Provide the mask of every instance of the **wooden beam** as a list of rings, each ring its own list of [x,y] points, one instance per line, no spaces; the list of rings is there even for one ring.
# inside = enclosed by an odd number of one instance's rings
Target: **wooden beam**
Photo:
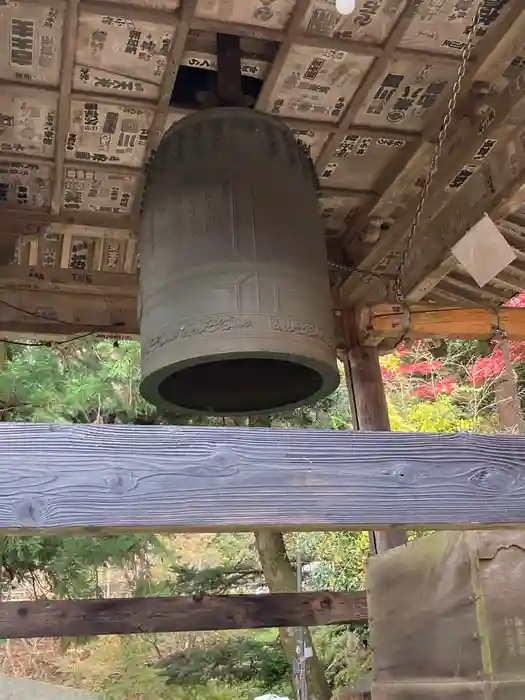
[[[241,77],[241,52],[240,37],[229,34],[217,34],[216,40],[217,58],[217,93],[221,106],[243,106],[244,99]]]
[[[244,428],[207,428],[160,426],[31,424],[0,423],[0,534],[59,533],[97,533],[131,531],[250,531],[268,529],[287,531],[349,529],[357,530],[462,528],[525,527],[525,437],[509,435],[367,433],[350,431]]]
[[[242,37],[259,39],[280,44],[286,41],[288,28],[284,31],[267,27],[227,22],[214,19],[195,17],[191,23],[191,28],[212,33],[227,33]],[[320,49],[335,51],[343,51],[368,56],[380,57],[383,51],[383,47],[374,45],[369,42],[351,39],[343,39],[327,36],[305,34],[298,32],[294,41],[296,45],[310,46]],[[412,58],[457,64],[460,60],[459,56],[396,46],[394,53],[395,57],[408,59]],[[302,11],[301,21],[305,17],[307,6]]]
[[[148,156],[157,148],[164,132],[165,123],[173,89],[181,62],[190,28],[190,22],[195,12],[197,0],[182,0],[179,12],[179,20],[176,27],[160,93],[159,101],[156,107],[153,122],[149,132],[146,151]],[[136,8],[131,8],[133,14]]]
[[[68,0],[62,50],[62,62],[60,74],[60,82],[55,139],[55,150],[53,182],[51,201],[51,211],[54,215],[58,215],[62,207],[64,194],[63,190],[66,147],[66,142],[71,120],[71,104],[70,100],[72,89],[79,17],[79,0]]]
[[[377,201],[378,195],[374,190],[367,190],[349,189],[341,187],[320,186],[319,191],[323,196],[344,197],[353,197],[368,201],[373,200]]]
[[[41,210],[21,210],[14,207],[8,207],[0,206],[0,219],[2,223],[2,236],[5,231],[20,233],[24,232],[25,225],[32,226],[35,233],[38,226],[46,226],[52,223],[59,223],[115,229],[131,229],[131,218],[127,215],[119,215],[107,214],[99,212],[63,210],[57,215]]]
[[[41,267],[37,266],[7,265],[0,267],[0,290],[20,290],[48,292],[63,292],[77,294],[92,294],[108,296],[120,296],[138,298],[138,284],[136,275],[124,273],[98,272],[89,272],[73,269]]]
[[[381,138],[402,139],[408,142],[416,142],[418,145],[421,141],[421,134],[416,131],[405,131],[394,128],[384,128],[372,126],[358,125],[351,125],[348,131],[354,134],[361,136],[375,138]],[[310,119],[283,116],[279,117],[281,121],[287,124],[291,129],[296,130],[316,131],[326,134],[331,134],[337,129],[337,125],[330,122],[326,122]],[[201,110],[189,108],[176,107],[168,110],[168,113],[187,116]],[[20,158],[20,162],[27,162],[27,159]],[[51,161],[43,159],[48,163]]]
[[[57,90],[55,87],[28,83],[23,84],[18,81],[2,78],[0,83],[11,96],[27,97],[29,95],[34,98],[40,96],[51,97],[57,97]],[[131,94],[125,97],[118,94],[111,94],[111,96],[105,97],[105,101],[109,100],[112,105],[125,106],[130,106],[152,112],[155,108],[155,101],[151,99],[146,99],[136,98]],[[101,101],[102,92],[78,92],[72,91],[70,96],[72,101],[76,100],[84,102],[89,101]],[[81,161],[86,168],[90,166],[85,161]],[[3,157],[7,157],[7,153],[3,153]],[[139,165],[136,169],[140,170]]]
[[[122,4],[121,0],[81,0],[80,4],[82,11],[92,13],[98,15],[109,15],[115,17],[121,17],[133,22],[146,22],[157,24],[172,26],[176,25],[177,21],[177,16],[173,11],[167,10],[160,10],[153,7],[143,7],[126,2]],[[149,5],[152,3],[148,2],[142,5]]]
[[[278,29],[262,26],[220,20],[216,19],[194,16],[191,21],[191,29],[215,34],[222,33],[224,34],[229,33],[237,36],[271,42],[278,44],[284,41],[286,33]]]
[[[525,280],[522,276],[522,270],[517,268],[519,264],[525,262],[525,239],[520,239],[516,234],[500,226],[500,229],[507,241],[513,248],[517,257],[517,261],[500,273],[492,280],[492,284],[503,287],[516,293],[521,293],[525,288]],[[434,269],[424,274],[409,291],[407,296],[410,301],[418,302],[445,279],[449,280],[448,275],[458,270],[458,262],[452,253],[442,255],[441,263]]]
[[[444,289],[440,286],[432,290],[432,292],[428,297],[428,301],[438,306],[444,307],[461,308],[474,307],[478,306],[475,303],[458,296],[449,290]]]
[[[443,307],[427,305],[379,304],[361,308],[357,315],[360,341],[368,346],[377,345],[380,340],[386,338],[400,340],[406,337],[413,339],[443,338],[469,340],[491,340],[499,330],[509,340],[525,341],[525,309],[508,307],[490,308],[481,308],[471,307],[465,308]],[[353,316],[352,311],[343,313]]]
[[[4,289],[0,293],[0,339],[17,332],[30,333],[35,337],[42,336],[70,336],[87,333],[123,336],[138,336],[139,332],[136,298],[123,296],[107,297],[103,295],[66,293],[57,291],[27,290],[16,291]]]
[[[0,603],[0,638],[73,637],[118,634],[155,633],[307,626],[341,624],[345,623],[364,624],[367,620],[367,604],[365,591],[335,593],[323,591],[318,592],[223,596],[217,595],[115,599],[17,601]]]

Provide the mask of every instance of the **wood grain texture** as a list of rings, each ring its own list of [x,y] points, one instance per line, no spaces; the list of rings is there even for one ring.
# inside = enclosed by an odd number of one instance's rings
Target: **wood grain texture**
[[[367,345],[377,345],[377,337],[390,338],[400,341],[406,336],[413,339],[443,338],[469,340],[489,340],[494,337],[495,330],[499,329],[508,340],[517,341],[525,340],[525,309],[504,307],[484,308],[455,308],[421,304],[417,305],[396,304],[380,304],[361,308],[358,316],[360,341]]]
[[[232,629],[253,629],[269,627],[308,626],[347,623],[361,624],[367,621],[366,595],[364,591],[335,593],[322,591],[317,592],[227,596],[130,598],[122,599],[55,600],[0,602],[0,638],[58,637],[215,630]]]
[[[380,529],[391,526],[411,528],[474,528],[498,525],[518,527],[525,523],[525,437],[509,435],[366,433],[309,429],[211,428],[161,426],[24,424],[0,424],[0,533],[139,531],[250,531],[267,528],[287,530]]]
[[[427,201],[420,223],[420,235],[414,248],[415,252],[407,268],[405,291],[411,289],[412,278],[420,276],[419,265],[433,254],[433,246],[441,247],[441,242],[448,253],[452,245],[437,233],[435,222],[444,209],[448,209],[453,201],[469,211],[469,206],[464,206],[465,201],[471,203],[465,189],[461,188],[461,194],[447,187],[465,164],[472,163],[476,153],[487,138],[494,139],[506,144],[501,149],[511,146],[511,138],[517,124],[521,124],[525,92],[524,74],[518,74],[500,93],[488,96],[484,102],[484,109],[470,117],[464,116],[455,122],[453,132],[454,142],[448,141],[448,145],[433,182],[432,191]],[[407,206],[403,216],[399,217],[374,247],[363,257],[356,258],[353,250],[348,250],[349,257],[356,267],[378,273],[389,272],[396,267],[413,220],[413,206]],[[363,299],[372,300],[368,278],[362,274],[350,275],[341,288],[342,298],[349,305]],[[516,21],[525,22],[523,3],[516,3],[513,11],[516,15]],[[493,112],[495,118],[485,125],[485,110]],[[487,190],[484,202],[492,199],[491,190]],[[458,240],[464,233],[471,224],[458,235]],[[438,132],[442,124],[441,119],[438,123]],[[441,264],[439,259],[433,268]],[[520,184],[524,181],[522,173]],[[452,220],[450,227],[454,228]]]
[[[54,291],[45,291],[34,288],[30,290],[22,289],[16,291],[12,289],[1,290],[0,317],[0,338],[10,333],[32,333],[33,337],[41,335],[57,336],[87,333],[104,333],[125,336],[138,336],[139,330],[137,300],[133,297],[85,294]]]

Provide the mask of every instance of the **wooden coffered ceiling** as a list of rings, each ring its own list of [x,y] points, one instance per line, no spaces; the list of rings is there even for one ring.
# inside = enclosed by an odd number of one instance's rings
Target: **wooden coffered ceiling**
[[[280,116],[309,147],[318,172],[329,257],[349,269],[332,277],[346,305],[391,299],[390,275],[396,270],[452,90],[478,0],[357,0],[355,13],[345,18],[336,13],[334,0],[116,0],[105,2],[82,0],[0,0],[0,28],[4,37],[0,50],[0,332],[57,335],[104,327],[123,335],[138,333],[136,314],[137,231],[145,163],[170,124],[202,106],[202,95],[214,84],[216,33],[240,35],[244,89],[253,98],[254,108]],[[409,259],[403,284],[409,300],[458,305],[499,305],[525,287],[525,12],[524,0],[482,0],[473,53],[468,65],[446,146]],[[481,290],[449,253],[451,248],[485,212],[492,216],[517,254],[516,261]]]

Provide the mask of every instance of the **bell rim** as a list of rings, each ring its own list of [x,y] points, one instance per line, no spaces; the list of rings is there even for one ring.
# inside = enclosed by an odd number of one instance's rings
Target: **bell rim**
[[[159,409],[172,413],[181,413],[186,415],[205,416],[222,416],[229,417],[257,415],[262,416],[292,411],[303,406],[310,405],[328,396],[338,388],[341,379],[337,364],[338,359],[334,358],[333,366],[328,362],[286,352],[272,351],[250,353],[242,352],[228,352],[210,355],[203,355],[164,366],[154,370],[142,379],[139,389],[141,395],[149,403]],[[315,371],[322,380],[320,388],[306,399],[302,399],[281,406],[263,410],[212,412],[188,407],[172,403],[163,398],[158,391],[161,382],[173,374],[176,367],[177,372],[197,366],[213,362],[251,358],[258,359],[267,359],[290,362]],[[150,400],[155,397],[155,401]]]

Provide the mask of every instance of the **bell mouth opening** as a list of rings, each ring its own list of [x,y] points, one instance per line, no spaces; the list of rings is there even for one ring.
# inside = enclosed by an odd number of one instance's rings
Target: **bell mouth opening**
[[[294,407],[317,399],[325,386],[325,379],[321,373],[312,367],[285,359],[267,358],[227,358],[220,360],[200,362],[173,372],[161,379],[158,385],[157,393],[163,405],[208,415],[216,414],[223,415],[268,413]]]

